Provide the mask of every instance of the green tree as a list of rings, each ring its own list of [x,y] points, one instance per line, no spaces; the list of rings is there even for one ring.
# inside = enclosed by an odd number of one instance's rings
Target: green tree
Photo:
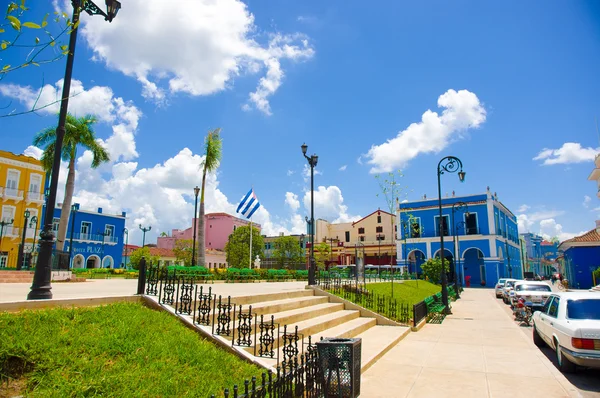
[[[299,240],[291,236],[279,236],[274,242],[275,249],[273,253],[273,257],[280,268],[288,268],[290,264],[296,264],[304,262],[304,249],[300,245]]]
[[[240,226],[230,235],[225,247],[226,255],[226,260],[230,267],[243,268],[249,268],[250,254],[250,226]],[[257,227],[252,227],[252,255],[254,259],[257,254],[262,258],[264,246],[264,240]],[[204,265],[204,263],[200,263],[199,265]]]
[[[39,20],[31,21],[32,13],[25,0],[21,0],[20,4],[9,2],[4,19],[0,21],[0,67],[0,81],[11,72],[31,65],[38,66],[56,61],[68,54],[68,44],[61,44],[60,40],[65,39],[75,27],[66,13],[53,12],[55,16],[48,21],[49,13]],[[24,60],[13,64],[4,64],[4,56],[16,62],[18,56],[11,56],[11,50],[16,54],[27,54]]]
[[[177,239],[175,243],[173,251],[176,257],[176,260],[186,266],[191,266],[192,262],[192,255],[193,241],[188,239]]]
[[[205,252],[205,216],[205,188],[206,174],[215,171],[219,166],[222,156],[222,140],[220,136],[220,127],[209,132],[205,138],[204,159],[202,162],[201,166],[203,170],[202,178],[200,204],[198,236],[198,265],[206,265]]]
[[[326,262],[331,259],[331,249],[330,245],[325,242],[321,242],[320,244],[316,245],[314,250],[315,254],[315,260],[317,268],[321,270],[325,268]]]
[[[151,255],[150,248],[146,247],[142,247],[144,248],[139,248],[130,253],[129,260],[132,268],[138,271],[140,262],[142,257],[145,257],[147,265],[157,265],[160,258],[159,256]]]
[[[442,263],[440,257],[435,257],[437,258],[429,259],[421,265],[423,273],[429,282],[436,284],[440,284],[441,272]],[[444,261],[445,271],[449,273],[450,267],[447,261]]]
[[[60,221],[57,239],[57,250],[64,250],[66,233],[68,224],[75,182],[75,162],[77,154],[77,147],[80,146],[87,150],[91,151],[93,158],[91,167],[96,168],[102,164],[109,161],[109,155],[105,148],[97,141],[93,127],[97,120],[95,116],[89,115],[77,118],[71,114],[67,114],[65,129],[66,130],[63,141],[61,156],[62,160],[69,162],[68,167],[68,173],[67,177]],[[53,164],[55,153],[56,127],[52,126],[47,128],[40,132],[34,137],[33,144],[39,147],[45,147],[41,160],[43,166],[47,173],[51,172]]]

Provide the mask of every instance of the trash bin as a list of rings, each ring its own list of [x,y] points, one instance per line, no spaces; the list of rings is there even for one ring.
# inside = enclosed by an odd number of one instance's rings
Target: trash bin
[[[320,363],[322,380],[323,392],[325,398],[354,398],[360,396],[361,358],[361,338],[326,338],[316,343]]]
[[[465,279],[466,287],[470,287],[471,285],[471,276],[465,276]]]

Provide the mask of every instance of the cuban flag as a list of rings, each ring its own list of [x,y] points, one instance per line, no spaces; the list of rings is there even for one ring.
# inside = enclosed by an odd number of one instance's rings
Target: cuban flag
[[[236,212],[244,215],[249,220],[255,212],[259,209],[260,205],[257,197],[252,188],[243,198],[237,208]]]

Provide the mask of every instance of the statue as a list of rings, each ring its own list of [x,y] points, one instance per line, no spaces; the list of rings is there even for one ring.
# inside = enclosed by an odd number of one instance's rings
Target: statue
[[[256,269],[260,269],[260,265],[261,261],[258,254],[257,256],[256,254],[256,258],[254,262],[254,268]]]

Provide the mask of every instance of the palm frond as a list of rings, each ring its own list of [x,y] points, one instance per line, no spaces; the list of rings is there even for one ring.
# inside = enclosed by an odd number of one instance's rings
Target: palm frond
[[[216,128],[208,133],[205,139],[205,158],[203,162],[203,166],[207,172],[211,172],[215,170],[220,163],[222,156],[222,140],[220,136],[220,128]]]

